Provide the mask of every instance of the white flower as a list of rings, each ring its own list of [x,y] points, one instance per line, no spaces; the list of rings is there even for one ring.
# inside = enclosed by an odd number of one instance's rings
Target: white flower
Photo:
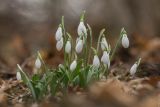
[[[109,53],[106,51],[104,51],[102,57],[101,56],[101,61],[106,65],[107,65],[109,69],[110,65],[110,62]]]
[[[93,59],[93,66],[97,68],[99,68],[100,64],[100,61],[97,55],[95,55]]]
[[[128,48],[129,46],[129,40],[126,34],[123,34],[122,39],[122,45],[124,48]]]
[[[62,37],[60,41],[57,41],[56,46],[56,48],[59,52],[63,47],[63,39]]]
[[[103,37],[101,41],[101,48],[104,52],[105,49],[108,49],[108,45],[107,41],[105,37]]]
[[[77,53],[78,53],[82,52],[83,46],[83,40],[80,39],[80,41],[79,39],[76,45],[76,48],[75,49]]]
[[[57,41],[60,41],[62,37],[63,33],[62,32],[62,28],[59,26],[56,32],[55,37]]]
[[[41,62],[39,58],[37,57],[36,61],[35,62],[35,66],[38,70],[41,66]]]
[[[71,51],[71,42],[69,41],[68,40],[65,46],[65,52],[69,54]]]
[[[77,65],[77,61],[75,60],[71,63],[70,68],[70,70],[73,71],[75,70]]]
[[[77,31],[79,36],[84,35],[84,34],[87,35],[87,30],[85,26],[83,21],[82,20],[79,24],[78,29]]]
[[[130,74],[133,75],[136,73],[138,65],[136,62],[131,68],[130,70]]]
[[[16,77],[18,81],[22,80],[20,72],[19,71],[16,73]]]

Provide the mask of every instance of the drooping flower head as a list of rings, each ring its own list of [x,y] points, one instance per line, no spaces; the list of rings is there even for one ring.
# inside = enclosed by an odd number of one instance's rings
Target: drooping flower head
[[[56,46],[56,48],[59,52],[63,47],[63,39],[62,37],[60,41],[57,41]]]
[[[63,35],[62,28],[60,24],[56,32],[55,37],[56,41],[60,41]]]
[[[79,25],[78,26],[77,32],[79,36],[85,35],[86,37],[87,35],[87,31],[86,27],[84,23],[84,17],[85,11],[84,11],[81,16]]]
[[[100,61],[98,55],[94,55],[93,62],[93,67],[98,68],[99,68],[100,64]]]
[[[110,66],[110,62],[109,53],[106,51],[104,51],[102,57],[101,58],[101,62],[102,60],[103,64],[107,65],[108,69]]]
[[[78,41],[77,39],[77,43],[75,49],[77,53],[81,53],[83,48],[83,40],[79,39]]]
[[[73,71],[76,69],[77,65],[77,61],[75,60],[71,63],[70,68],[70,70]]]
[[[107,41],[105,37],[102,37],[101,42],[101,48],[103,51],[109,48]]]
[[[130,70],[130,75],[133,75],[131,76],[135,75],[135,74],[137,71],[139,65],[141,61],[141,58],[139,58],[139,60],[135,62],[132,66]]]
[[[128,48],[129,46],[129,40],[127,36],[126,31],[125,32],[124,27],[121,31],[122,37],[122,45],[124,48]]]
[[[65,52],[69,54],[71,51],[71,42],[68,40],[66,43],[65,48]]]
[[[35,62],[35,67],[38,69],[40,69],[42,64],[41,65],[41,61],[37,55],[37,58]]]
[[[16,77],[18,81],[22,80],[21,75],[19,71],[17,71],[16,76]]]

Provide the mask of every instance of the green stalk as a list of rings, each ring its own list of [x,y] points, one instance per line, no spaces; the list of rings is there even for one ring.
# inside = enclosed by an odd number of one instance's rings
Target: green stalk
[[[92,47],[92,30],[89,24],[87,24],[88,30],[89,28],[90,40],[90,46],[88,47]],[[90,62],[91,51],[91,48],[89,48],[88,63]]]
[[[125,35],[126,31],[125,32],[124,28],[122,28],[119,38],[116,43],[116,45],[111,55],[110,61],[112,61],[117,49],[118,48],[121,41],[121,39],[124,33]]]
[[[99,47],[101,40],[102,37],[105,31],[105,29],[102,29],[100,32],[97,45],[97,53],[99,51]]]

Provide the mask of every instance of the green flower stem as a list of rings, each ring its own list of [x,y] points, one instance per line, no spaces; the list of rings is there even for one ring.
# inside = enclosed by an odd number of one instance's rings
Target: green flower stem
[[[90,46],[88,47],[92,47],[92,30],[89,24],[87,24],[88,30],[89,28],[90,40]],[[88,63],[90,62],[91,52],[91,48],[89,48]]]
[[[38,56],[37,56],[40,60],[41,61],[45,71],[47,71],[47,68],[45,63],[39,51],[37,52]]]
[[[120,34],[119,38],[116,43],[115,47],[111,55],[110,60],[111,61],[112,61],[117,49],[118,48],[121,41],[121,39],[123,35],[124,34]]]
[[[100,32],[97,45],[97,53],[99,51],[99,47],[101,40],[102,37],[105,31],[105,29],[102,29]]]
[[[67,58],[67,54],[65,52],[65,46],[67,41],[65,28],[64,21],[64,16],[62,16],[61,21],[62,28],[63,34],[63,42],[64,44],[63,45],[64,49],[63,47],[64,55],[64,64],[66,68]]]

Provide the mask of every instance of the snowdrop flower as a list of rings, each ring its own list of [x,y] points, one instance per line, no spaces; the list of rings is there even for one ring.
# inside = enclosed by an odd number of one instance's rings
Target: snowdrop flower
[[[38,70],[41,66],[41,62],[39,58],[37,57],[36,61],[35,62],[35,66]]]
[[[76,48],[75,49],[77,53],[81,53],[83,48],[83,40],[80,39],[80,41],[79,39],[76,45]]]
[[[71,63],[70,68],[70,70],[73,71],[76,69],[77,65],[77,61],[75,60]]]
[[[123,34],[122,39],[122,45],[124,48],[128,48],[129,46],[129,40],[126,34]]]
[[[134,75],[136,73],[138,66],[138,64],[136,63],[131,67],[130,71],[130,75]]]
[[[56,32],[55,37],[57,41],[60,41],[62,37],[63,33],[62,32],[62,28],[63,27],[59,26]]]
[[[65,52],[69,54],[71,51],[71,42],[69,41],[68,40],[65,46]]]
[[[108,49],[108,45],[107,41],[105,37],[102,37],[101,44],[101,48],[103,51],[107,49]]]
[[[63,39],[62,37],[60,41],[57,41],[56,46],[56,48],[59,52],[63,47]]]
[[[98,56],[96,54],[93,59],[93,67],[98,68],[99,68],[100,64],[100,61]]]
[[[16,73],[16,77],[18,81],[22,80],[20,72],[19,71]]]
[[[102,57],[101,56],[101,60],[106,66],[107,64],[108,69],[110,66],[110,62],[109,53],[106,51],[104,51]]]
[[[80,36],[84,34],[87,35],[87,30],[85,26],[83,21],[80,21],[77,32],[78,32],[79,37]]]

